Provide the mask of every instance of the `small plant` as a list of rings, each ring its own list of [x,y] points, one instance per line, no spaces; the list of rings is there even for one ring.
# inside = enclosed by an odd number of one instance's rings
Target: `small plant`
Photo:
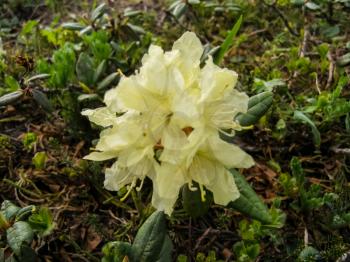
[[[13,252],[9,258],[6,258],[6,261],[21,261],[25,261],[32,262],[37,261],[37,256],[34,250],[30,247],[35,235],[42,237],[49,235],[54,228],[54,224],[52,220],[52,216],[50,212],[47,208],[41,207],[38,211],[35,206],[31,205],[23,208],[18,207],[6,199],[1,205],[0,214],[0,231],[6,232],[6,242]],[[5,258],[4,250],[0,249],[0,257]]]
[[[150,262],[157,261],[168,262],[172,261],[171,257],[172,251],[172,243],[166,231],[165,216],[163,212],[159,211],[153,213],[144,223],[139,230],[132,245],[126,242],[112,242],[108,243],[103,247],[102,251],[104,255],[101,262],[127,261],[132,262]]]
[[[24,147],[27,151],[31,151],[33,149],[37,142],[37,135],[35,133],[29,132],[23,136],[22,141]]]

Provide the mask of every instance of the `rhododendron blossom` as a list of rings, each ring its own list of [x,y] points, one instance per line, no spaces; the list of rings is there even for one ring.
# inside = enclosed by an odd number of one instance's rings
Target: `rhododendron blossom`
[[[220,134],[230,131],[230,135],[234,135],[234,130],[241,130],[240,124],[233,120],[237,114],[247,112],[248,96],[234,89],[237,81],[237,73],[214,64],[210,56],[202,69],[199,62],[203,52],[203,46],[194,33],[187,32],[175,42],[171,51],[165,52],[159,46],[151,45],[148,52],[143,58],[140,70],[130,77],[122,77],[117,87],[106,92],[104,99],[106,107],[82,111],[91,121],[105,128],[101,133],[94,152],[84,158],[91,160],[100,161],[110,159],[116,159],[115,163],[105,171],[105,187],[109,190],[118,190],[127,185],[130,190],[134,187],[140,189],[146,176],[153,181],[153,191],[152,204],[159,210],[163,210],[170,216],[182,186],[188,184],[191,190],[200,190],[204,199],[205,188],[212,191],[215,203],[225,205],[239,197],[239,193],[233,177],[227,169],[232,168],[248,168],[254,164],[253,159],[236,145],[225,142],[220,138]],[[193,188],[193,181],[198,184],[200,188]]]

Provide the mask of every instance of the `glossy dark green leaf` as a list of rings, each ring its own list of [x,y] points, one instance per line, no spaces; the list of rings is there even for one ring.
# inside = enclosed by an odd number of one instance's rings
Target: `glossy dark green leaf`
[[[273,93],[271,92],[268,91],[261,93],[251,97],[249,100],[248,105],[248,110],[245,114],[241,114],[236,117],[236,120],[243,126],[249,126],[254,124],[259,121],[260,118],[265,114],[272,104],[273,100]]]
[[[214,58],[214,63],[216,64],[220,64],[220,63],[224,57],[224,56],[229,49],[232,45],[234,41],[235,36],[237,35],[238,31],[240,28],[243,20],[243,16],[241,15],[231,30],[228,34],[223,43],[220,47],[220,49],[216,56]]]
[[[209,209],[212,202],[212,196],[210,191],[206,191],[205,201],[203,203],[200,190],[197,183],[192,186],[198,189],[194,191],[193,191],[189,189],[188,185],[186,184],[182,189],[182,196],[183,206],[185,210],[192,218],[196,218],[202,216],[207,213]]]
[[[47,79],[50,78],[51,75],[49,74],[44,73],[42,74],[35,75],[31,77],[26,80],[27,83],[37,80]]]
[[[97,89],[98,90],[104,90],[108,88],[111,84],[119,78],[119,73],[117,72],[115,72],[111,74],[106,77],[98,84]]]
[[[20,253],[17,257],[19,261],[32,262],[37,262],[38,260],[37,254],[35,252],[32,248],[25,244],[23,245],[22,245],[20,249]]]
[[[32,92],[33,97],[36,102],[46,111],[50,113],[53,112],[53,108],[50,101],[49,100],[45,94],[39,90],[35,89],[33,89]]]
[[[97,19],[99,18],[107,11],[108,7],[104,2],[103,4],[101,4],[97,7],[91,12],[91,19],[93,22]]]
[[[1,212],[4,216],[6,220],[12,220],[17,214],[21,208],[17,206],[10,201],[8,200],[4,200],[1,206]]]
[[[81,30],[79,31],[79,35],[81,36],[91,33],[93,31],[93,27],[89,25],[90,26],[87,26]]]
[[[156,211],[146,220],[139,230],[135,238],[133,245],[134,250],[136,251],[136,255],[137,261],[144,262],[152,262],[157,261],[162,258],[167,258],[169,253],[171,254],[172,250],[172,245],[166,242],[167,232],[165,222],[165,217],[164,212]],[[170,261],[172,260],[161,260],[164,262]]]
[[[177,19],[179,19],[183,16],[186,11],[187,11],[188,7],[185,2],[181,2],[179,3],[173,8],[172,12],[173,16]]]
[[[98,100],[100,99],[98,95],[96,94],[81,94],[83,95],[79,95],[77,99],[78,99],[79,102],[88,101]]]
[[[35,212],[36,207],[33,205],[29,205],[27,206],[22,208],[18,211],[16,215],[16,219],[14,220],[18,221],[27,219],[32,213],[34,210]]]
[[[94,84],[94,76],[95,72],[93,60],[89,55],[85,53],[81,53],[79,56],[76,66],[76,71],[79,82],[80,81],[90,87]]]
[[[27,222],[21,221],[19,221],[15,223],[14,222],[13,226],[8,229],[7,229],[6,233],[7,237],[7,241],[9,245],[16,255],[19,255],[21,251],[21,246],[24,244],[30,245],[33,239],[34,234],[30,226]]]
[[[346,53],[348,54],[342,55],[342,56],[338,58],[337,63],[339,66],[344,67],[349,65],[350,63],[350,53]]]
[[[104,73],[106,69],[107,65],[107,61],[105,60],[103,60],[98,66],[95,72],[94,73],[93,82],[96,83],[101,77]]]
[[[147,33],[146,32],[142,27],[129,23],[127,23],[127,25],[132,31],[138,35],[142,35]]]
[[[86,26],[87,25],[83,25],[79,23],[73,22],[66,22],[68,23],[64,23],[60,26],[62,26],[62,28],[74,31],[79,31],[85,28]]]
[[[17,91],[4,95],[0,97],[0,106],[5,106],[13,103],[19,100],[24,94],[22,90],[18,90],[20,91]]]
[[[272,219],[270,215],[269,211],[267,207],[261,199],[246,181],[244,176],[243,176],[235,170],[231,169],[230,171],[234,177],[235,181],[240,193],[240,197],[236,200],[230,203],[229,203],[228,207],[232,208],[251,218],[255,219],[263,223],[268,224],[272,224]]]
[[[167,234],[164,239],[164,240],[161,251],[160,252],[159,258],[155,261],[158,262],[168,262],[172,261],[172,253],[173,245],[171,240],[169,236]]]

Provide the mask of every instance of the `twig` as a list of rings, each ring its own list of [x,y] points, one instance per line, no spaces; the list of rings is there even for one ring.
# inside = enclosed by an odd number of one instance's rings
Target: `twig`
[[[197,250],[201,244],[204,239],[208,236],[212,229],[212,228],[209,227],[209,228],[205,230],[203,234],[201,235],[197,241],[197,242],[195,246],[194,250]]]
[[[332,83],[333,79],[335,64],[335,62],[332,55],[331,51],[330,50],[327,54],[327,57],[329,61],[329,64],[328,77],[325,89],[329,89]]]
[[[337,154],[345,154],[350,155],[350,148],[338,148],[332,147],[331,150],[332,151]]]

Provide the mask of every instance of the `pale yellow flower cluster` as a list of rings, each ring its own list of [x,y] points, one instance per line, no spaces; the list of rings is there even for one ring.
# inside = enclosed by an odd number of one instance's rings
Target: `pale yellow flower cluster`
[[[83,111],[84,115],[88,116],[91,122],[106,128],[102,131],[94,152],[84,158],[97,161],[118,158],[111,167],[106,169],[104,187],[109,190],[117,190],[129,184],[129,189],[137,186],[137,182],[141,180],[140,188],[144,179],[148,176],[153,182],[153,193],[152,204],[159,210],[164,210],[169,216],[178,197],[180,188],[187,183],[192,190],[200,190],[204,193],[203,186],[213,193],[215,203],[225,205],[239,197],[239,192],[228,168],[248,168],[254,164],[253,159],[236,145],[230,144],[220,139],[219,133],[228,130],[240,130],[239,124],[233,120],[237,114],[247,112],[248,96],[234,89],[237,81],[237,74],[233,71],[216,66],[210,56],[202,69],[200,65],[200,59],[203,52],[203,45],[193,32],[186,32],[175,42],[171,51],[165,52],[160,46],[151,45],[148,52],[142,59],[142,66],[136,74],[129,77],[123,77],[117,87],[108,91],[104,99],[106,107]],[[193,180],[199,184],[199,189],[193,188]]]

